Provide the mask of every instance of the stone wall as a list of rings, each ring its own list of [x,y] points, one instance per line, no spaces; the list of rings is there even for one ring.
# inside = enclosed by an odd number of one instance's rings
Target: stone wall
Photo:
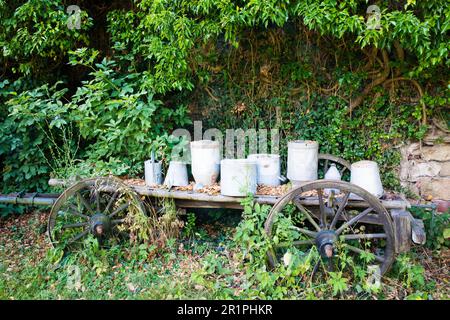
[[[447,133],[434,128],[423,141],[422,146],[418,143],[412,143],[406,146],[401,149],[402,157],[400,168],[400,178],[404,186],[408,187],[414,192],[422,197],[445,200],[450,200],[450,135]]]

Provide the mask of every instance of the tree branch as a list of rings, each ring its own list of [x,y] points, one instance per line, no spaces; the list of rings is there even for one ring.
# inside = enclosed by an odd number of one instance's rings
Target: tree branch
[[[357,98],[350,102],[349,110],[349,114],[350,113],[363,102],[364,98],[371,92],[373,88],[383,83],[388,77],[390,73],[389,59],[387,51],[384,49],[380,52],[382,53],[383,65],[383,71],[382,71],[380,76],[374,79],[371,83],[366,86],[362,92]]]

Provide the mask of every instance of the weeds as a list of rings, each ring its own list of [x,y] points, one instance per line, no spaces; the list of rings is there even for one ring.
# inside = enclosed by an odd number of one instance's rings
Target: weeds
[[[195,234],[195,227],[196,217],[194,213],[188,213],[187,216],[187,222],[184,229],[184,235],[189,238],[193,237]]]
[[[227,214],[218,222],[220,232],[213,237],[205,231],[200,220],[195,223],[195,232],[205,234],[204,238],[176,239],[180,234],[165,228],[173,225],[175,213],[170,203],[158,211],[166,225],[153,230],[152,237],[146,240],[123,242],[106,249],[101,247],[93,236],[85,239],[82,249],[65,254],[62,248],[46,249],[42,241],[43,234],[27,231],[39,229],[46,219],[37,219],[39,215],[25,215],[22,219],[28,218],[24,224],[13,221],[1,225],[0,240],[6,245],[0,249],[0,299],[209,299],[425,299],[448,298],[448,285],[445,281],[445,260],[430,262],[437,270],[433,276],[422,262],[424,257],[416,251],[399,256],[391,271],[381,279],[381,285],[376,285],[377,277],[370,273],[371,256],[355,261],[343,249],[340,258],[341,263],[335,271],[324,273],[320,279],[309,279],[313,258],[319,253],[313,250],[306,255],[294,248],[286,253],[281,264],[275,269],[271,270],[266,267],[266,251],[268,244],[261,227],[269,211],[269,207],[253,204],[251,198],[245,200],[243,218],[237,227],[225,228]],[[287,218],[278,229],[280,241],[286,239],[285,231],[288,224]],[[22,244],[32,238],[37,245],[24,250]],[[189,233],[186,229],[194,230],[192,222],[188,222],[182,232],[186,238]],[[152,242],[158,235],[165,241]],[[442,253],[447,254],[447,248],[441,247]],[[42,253],[38,254],[39,246]]]
[[[435,209],[429,208],[422,208],[413,206],[410,210],[412,214],[416,217],[420,219],[424,222],[425,229],[427,237],[426,246],[431,249],[438,250],[442,247],[450,247],[450,211],[443,213],[437,213]]]

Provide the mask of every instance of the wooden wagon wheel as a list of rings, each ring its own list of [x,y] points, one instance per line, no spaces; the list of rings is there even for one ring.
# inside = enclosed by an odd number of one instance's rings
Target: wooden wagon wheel
[[[318,155],[319,169],[319,178],[323,179],[326,172],[328,171],[330,164],[335,164],[340,173],[343,178],[349,178],[351,166],[351,163],[342,158],[340,158],[330,154],[322,154],[322,153]]]
[[[285,194],[273,207],[265,223],[265,231],[271,242],[271,248],[267,254],[269,266],[275,267],[285,255],[287,251],[297,252],[309,257],[315,257],[314,263],[311,262],[311,279],[319,269],[326,272],[340,265],[338,256],[343,252],[353,260],[364,259],[369,263],[378,265],[382,275],[388,270],[394,259],[394,236],[393,227],[390,216],[378,199],[360,187],[344,181],[321,180],[305,183]],[[305,207],[302,203],[302,199],[306,197],[310,198],[313,193],[317,198],[317,207]],[[283,219],[288,219],[290,239],[282,239],[283,235],[278,226],[283,226]],[[356,194],[364,201],[355,201],[349,200],[350,194]],[[333,192],[326,196],[324,189],[338,189],[336,196]]]
[[[129,213],[145,213],[145,209],[137,193],[118,179],[111,177],[97,178],[83,180],[75,184],[67,189],[61,194],[52,207],[48,222],[48,236],[53,246],[60,244],[66,247],[73,247],[81,243],[88,234],[94,235],[102,244],[106,244],[106,240],[114,239],[127,234],[127,218]]]

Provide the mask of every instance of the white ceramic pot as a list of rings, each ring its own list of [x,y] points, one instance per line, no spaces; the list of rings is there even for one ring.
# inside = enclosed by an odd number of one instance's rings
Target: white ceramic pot
[[[225,159],[221,161],[221,179],[220,183],[222,195],[231,196],[245,196],[249,193],[255,194],[257,187],[257,165],[255,161],[244,159]]]
[[[145,172],[145,182],[147,186],[151,186],[160,185],[162,182],[162,167],[160,162],[153,162],[150,160],[148,160],[144,162]]]
[[[248,156],[248,159],[256,162],[257,166],[257,184],[259,185],[276,186],[280,185],[280,174],[281,176],[280,169],[280,156],[276,154],[252,154]]]
[[[219,175],[220,158],[220,145],[218,141],[206,140],[198,140],[190,143],[191,149],[191,164],[192,174],[197,184],[201,184],[205,186],[211,185],[215,183]]]
[[[174,186],[187,186],[188,184],[188,178],[187,167],[185,163],[181,161],[171,161],[164,181],[164,185],[171,187]]]
[[[372,161],[363,160],[363,161],[356,162],[351,165],[351,175],[350,182],[361,187],[372,194],[378,198],[382,196],[384,192],[382,186],[378,164],[376,162]],[[352,198],[358,198],[354,194]]]
[[[308,181],[317,180],[318,178],[318,154],[319,144],[315,141],[305,140],[289,141],[288,144],[288,155],[287,174],[287,178],[295,185]]]

